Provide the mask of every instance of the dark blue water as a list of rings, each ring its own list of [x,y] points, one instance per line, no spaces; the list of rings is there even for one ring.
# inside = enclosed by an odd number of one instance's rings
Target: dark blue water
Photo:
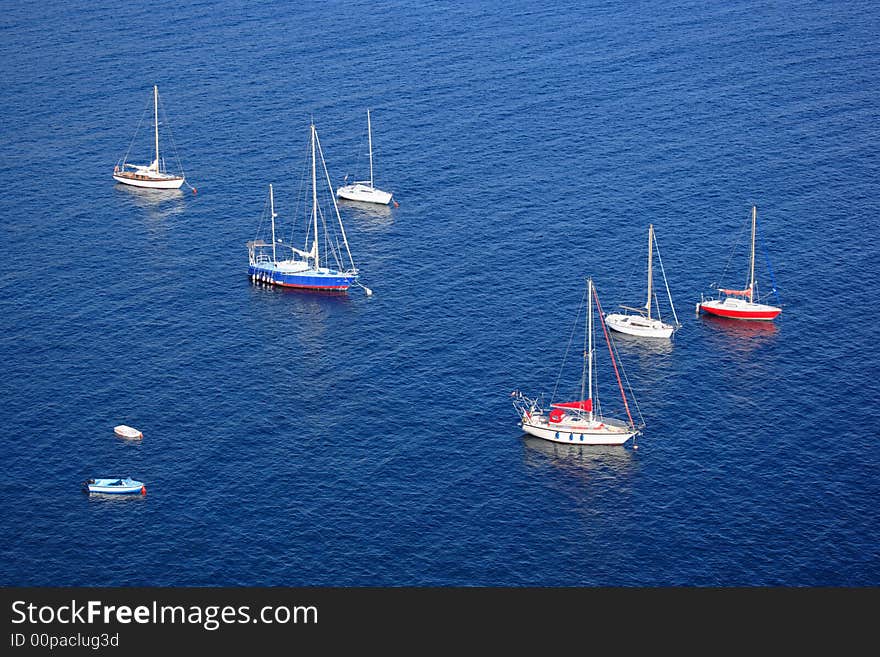
[[[880,538],[877,343],[872,300],[878,285],[880,8],[873,2],[502,3],[116,3],[110,9],[75,0],[62,3],[6,3],[0,24],[0,175],[0,355],[2,359],[0,584],[9,585],[713,585],[860,586],[880,584]],[[644,262],[647,225],[653,222],[683,327],[668,349],[620,340],[621,355],[647,425],[638,448],[563,448],[522,436],[509,391],[551,392],[586,276],[593,275],[605,307],[637,300],[626,288]],[[282,213],[295,196],[311,117],[316,123],[332,175],[363,174],[366,107],[372,108],[376,181],[401,203],[388,211],[341,208],[356,264],[374,295],[333,298],[256,287],[246,279],[247,251],[271,181]],[[776,324],[763,328],[697,318],[693,305],[721,271],[753,203],[785,308]],[[196,193],[153,196],[114,184],[110,170],[126,148],[156,82],[181,160]],[[119,474],[146,481],[148,494],[134,499],[89,499],[78,488],[85,477]],[[134,445],[113,436],[114,424],[140,428],[146,437]]]

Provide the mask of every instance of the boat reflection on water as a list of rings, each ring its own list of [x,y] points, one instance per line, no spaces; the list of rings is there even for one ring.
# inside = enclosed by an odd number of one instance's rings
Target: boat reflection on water
[[[773,334],[777,332],[779,328],[777,324],[771,321],[747,320],[733,319],[709,315],[703,315],[700,320],[706,323],[717,326],[728,332],[741,335],[758,334]]]
[[[160,219],[183,213],[186,207],[183,199],[187,196],[181,189],[145,189],[117,183],[115,189],[124,194],[139,208],[146,210],[151,218]]]
[[[118,494],[96,493],[91,493],[83,496],[89,504],[127,504],[146,503],[150,495],[132,494]]]
[[[351,296],[344,292],[324,291],[282,287],[258,281],[254,282],[248,279],[255,303],[251,312],[258,312],[266,323],[259,322],[265,328],[267,336],[277,333],[277,323],[281,318],[299,327],[299,336],[305,340],[311,339],[326,340],[331,318],[336,314],[338,309],[345,308],[354,302]]]
[[[322,312],[331,308],[344,306],[353,302],[352,297],[344,290],[323,290],[278,286],[258,280],[254,281],[248,277],[254,294],[265,295],[269,298],[285,300],[285,308],[291,309],[295,312],[305,312],[312,315],[317,311]]]
[[[628,473],[634,468],[636,452],[624,446],[604,445],[581,445],[558,443],[531,436],[525,435],[523,439],[525,465],[536,468],[544,468],[548,463],[563,471],[589,480],[608,475],[616,477]]]
[[[648,339],[641,337],[619,332],[614,332],[614,343],[623,354],[635,357],[661,355],[667,355],[672,354],[674,347],[674,339]]]
[[[760,321],[731,319],[707,315],[703,315],[701,319],[712,331],[712,340],[718,342],[724,350],[733,353],[749,353],[757,348],[772,344],[775,340],[780,329],[778,325],[771,321]]]
[[[351,216],[355,220],[360,220],[360,226],[363,230],[382,229],[390,227],[393,223],[393,215],[392,206],[345,199],[339,199],[338,204],[341,210],[345,210],[347,216]]]

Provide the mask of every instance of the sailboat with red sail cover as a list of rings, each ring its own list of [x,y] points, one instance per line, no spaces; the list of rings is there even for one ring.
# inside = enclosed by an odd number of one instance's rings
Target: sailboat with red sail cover
[[[756,276],[756,237],[757,233],[756,206],[752,206],[749,269],[745,288],[728,288],[716,287],[716,295],[708,297],[701,295],[701,299],[696,306],[697,313],[702,312],[708,315],[732,319],[745,320],[772,321],[782,312],[781,306],[764,303],[759,295],[758,284]],[[779,297],[774,284],[769,292]]]
[[[586,305],[582,372],[580,384],[580,399],[572,401],[550,401],[549,411],[543,407],[541,400],[527,397],[519,391],[512,392],[513,404],[520,418],[520,426],[526,433],[552,442],[583,445],[621,445],[640,434],[645,422],[635,425],[621,378],[622,367],[616,355],[612,339],[606,326],[601,320],[603,314],[592,278],[588,278],[582,308]],[[597,323],[601,326],[609,352],[612,366],[628,420],[620,420],[604,416],[598,399],[598,382],[595,365],[594,334]],[[600,322],[593,321],[593,306],[595,302]],[[640,415],[633,396],[635,411]]]

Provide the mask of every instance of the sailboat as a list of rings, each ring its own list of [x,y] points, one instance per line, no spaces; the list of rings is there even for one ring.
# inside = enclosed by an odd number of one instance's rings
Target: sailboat
[[[584,445],[621,445],[640,434],[645,423],[635,426],[620,375],[621,367],[616,357],[611,338],[603,323],[595,322],[602,326],[622,400],[627,416],[627,421],[602,416],[594,368],[595,364],[593,306],[594,301],[601,318],[602,311],[592,278],[587,278],[587,286],[581,308],[586,304],[582,373],[580,383],[580,399],[575,401],[551,401],[548,412],[544,409],[541,400],[528,397],[518,390],[511,393],[513,404],[520,418],[520,426],[526,433],[551,442]]]
[[[114,168],[113,177],[117,182],[142,188],[161,189],[179,189],[185,181],[184,173],[176,174],[170,173],[166,170],[164,160],[160,155],[159,146],[159,102],[158,87],[154,84],[153,89],[154,160],[148,165],[133,164],[126,161],[137,134],[137,129],[128,150]]]
[[[634,336],[650,338],[669,338],[681,325],[677,317],[663,266],[654,230],[653,224],[649,224],[648,236],[647,301],[642,308],[620,305],[624,310],[631,311],[638,314],[624,313],[614,313],[605,315],[605,322],[608,327],[616,331]],[[661,321],[659,304],[653,289],[653,254],[656,248],[664,283],[674,319],[674,325]]]
[[[756,276],[755,255],[755,249],[757,229],[756,214],[756,206],[752,206],[749,268],[746,287],[742,289],[733,289],[716,287],[717,295],[707,298],[701,294],[701,301],[697,303],[696,310],[705,314],[733,319],[771,321],[781,313],[783,308],[761,302],[758,292],[758,284]],[[770,293],[778,295],[774,284]]]
[[[374,186],[372,145],[370,111],[368,108],[367,113],[369,156],[370,177],[369,181],[356,181],[353,183],[340,186],[337,191],[338,198],[364,202],[383,204],[388,205],[392,198],[392,193],[386,192],[379,189]]]
[[[359,283],[359,273],[354,264],[345,232],[332,190],[330,179],[314,123],[310,127],[311,216],[306,231],[305,244],[303,249],[285,243],[276,236],[276,217],[273,186],[269,184],[269,197],[271,228],[271,243],[258,238],[247,242],[249,257],[248,275],[253,282],[260,282],[283,287],[330,292],[346,292],[352,284],[362,287],[369,297],[373,292]],[[322,178],[326,181],[336,222],[325,220],[329,213],[320,207],[318,201],[318,162],[320,158]]]

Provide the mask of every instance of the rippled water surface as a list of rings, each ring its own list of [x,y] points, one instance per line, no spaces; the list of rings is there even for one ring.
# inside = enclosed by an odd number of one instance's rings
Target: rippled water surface
[[[0,242],[0,354],[3,364],[0,583],[7,585],[418,585],[875,586],[880,583],[877,337],[869,300],[878,283],[878,138],[880,134],[880,7],[870,2],[501,3],[129,3],[106,9],[76,0],[60,4],[10,4],[0,20],[2,223]],[[510,403],[511,390],[551,393],[587,275],[593,276],[606,309],[639,300],[647,224],[653,223],[683,328],[668,346],[618,340],[621,356],[647,426],[637,448],[575,448],[524,437]],[[353,254],[372,297],[357,289],[340,298],[262,288],[246,279],[247,250],[272,182],[282,222],[297,196],[310,119],[315,119],[332,176],[365,175],[366,108],[372,113],[376,184],[394,192],[400,207],[341,206]],[[721,273],[753,203],[785,310],[773,325],[739,324],[695,317],[694,304]],[[155,82],[189,182],[199,191],[155,194],[116,185],[109,174],[129,143]],[[146,497],[91,499],[78,490],[83,478],[120,474],[146,481]],[[137,444],[117,439],[111,428],[124,422],[144,431]]]

